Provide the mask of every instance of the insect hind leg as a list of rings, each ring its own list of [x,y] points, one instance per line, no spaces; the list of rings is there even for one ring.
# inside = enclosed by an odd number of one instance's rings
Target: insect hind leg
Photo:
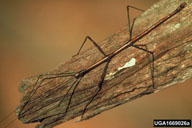
[[[58,106],[60,106],[62,102],[63,102],[65,98],[69,93],[72,88],[73,88],[70,98],[69,97],[69,101],[65,111],[66,114],[70,106],[72,98],[74,94],[76,89],[82,78],[81,76],[80,78],[76,79],[68,90],[67,92],[63,97],[59,103]],[[73,87],[73,86],[74,86],[75,87]]]
[[[74,95],[76,89],[80,82],[83,77],[78,77],[80,78],[76,79],[68,90],[66,94],[64,95],[61,101],[59,101],[58,108],[59,106],[63,107],[61,105],[64,100],[69,93],[73,86],[73,88],[72,92],[69,98],[69,100],[67,104],[67,106],[64,113],[57,113],[53,115],[46,117],[47,118],[59,115],[61,115],[61,117],[64,117],[68,111],[70,107],[73,95]],[[50,121],[49,122],[48,124],[45,125],[48,125],[54,122],[58,121],[58,118],[56,118]]]

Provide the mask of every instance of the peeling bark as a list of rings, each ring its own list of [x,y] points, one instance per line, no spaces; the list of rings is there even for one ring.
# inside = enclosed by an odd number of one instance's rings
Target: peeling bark
[[[95,98],[93,102],[89,105],[85,115],[81,118],[82,111],[89,100],[97,88],[105,64],[103,64],[86,74],[82,79],[76,89],[67,113],[64,114],[72,91],[64,99],[60,106],[57,105],[60,102],[71,86],[75,79],[74,77],[60,77],[53,79],[47,79],[54,76],[53,73],[72,72],[77,72],[95,63],[103,57],[95,47],[92,47],[86,51],[82,52],[79,56],[72,57],[72,58],[50,72],[39,76],[34,76],[23,80],[19,88],[21,93],[23,93],[23,98],[20,105],[17,109],[17,114],[20,120],[25,123],[40,122],[37,128],[50,128],[72,119],[79,121],[88,119],[102,112],[127,102],[145,95],[160,91],[160,90],[184,81],[192,77],[192,22],[191,24],[192,16],[192,2],[189,0],[162,0],[154,5],[149,9],[139,16],[136,20],[133,31],[133,37],[144,31],[159,20],[173,11],[184,1],[188,4],[183,10],[162,24],[135,44],[144,44],[147,46],[148,50],[154,52],[155,58],[154,67],[155,65],[154,75],[155,89],[151,88],[152,83],[151,76],[151,56],[145,52],[131,47],[123,51],[112,59],[107,70],[107,74],[101,91]],[[129,38],[127,26],[125,26],[119,31],[98,44],[100,45],[107,55],[108,54],[122,46]],[[45,79],[39,88],[37,87],[43,79]],[[135,63],[131,60],[135,59]],[[22,106],[26,103],[25,107]]]

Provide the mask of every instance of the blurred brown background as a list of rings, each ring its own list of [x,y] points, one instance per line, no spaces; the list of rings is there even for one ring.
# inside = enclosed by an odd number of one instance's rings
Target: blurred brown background
[[[127,4],[146,10],[158,0],[90,0],[40,0],[27,1],[21,0],[16,1],[0,1],[0,104],[0,120],[20,104],[21,95],[18,91],[18,87],[22,79],[34,75],[45,72],[54,68],[75,54],[80,46],[86,35],[90,35],[94,39],[99,42],[117,31],[127,23],[126,8]],[[141,98],[103,113],[89,120],[78,123],[74,123],[70,121],[56,127],[57,128],[128,128],[151,128],[153,119],[181,119],[192,118],[192,86],[191,88],[192,79],[180,84],[176,85],[158,93],[147,96]],[[21,121],[17,120],[8,127],[11,128],[33,128],[35,124],[23,124]],[[4,125],[17,116],[13,115],[2,123],[0,127],[6,126]],[[141,12],[131,11],[131,16],[133,17],[137,16]],[[89,47],[91,43],[86,46]]]

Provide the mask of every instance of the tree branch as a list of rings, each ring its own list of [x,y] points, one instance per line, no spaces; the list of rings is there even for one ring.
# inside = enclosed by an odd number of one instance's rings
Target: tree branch
[[[23,94],[23,98],[20,105],[17,109],[17,114],[23,123],[41,122],[36,128],[50,128],[74,118],[79,121],[88,119],[102,112],[142,96],[156,92],[180,82],[182,82],[192,77],[192,25],[191,21],[192,17],[192,2],[189,0],[162,0],[154,5],[140,16],[136,20],[133,31],[133,37],[144,31],[159,20],[173,11],[184,1],[188,3],[187,7],[167,21],[158,27],[136,43],[138,45],[146,45],[149,51],[153,51],[155,57],[154,68],[155,66],[154,75],[155,90],[152,88],[151,69],[151,55],[141,50],[131,47],[120,53],[112,59],[107,70],[107,75],[104,81],[101,92],[97,95],[88,107],[88,109],[82,119],[81,116],[85,106],[97,88],[105,64],[103,64],[86,74],[82,79],[76,89],[67,113],[65,113],[72,91],[65,97],[60,106],[57,105],[63,98],[75,80],[73,77],[62,77],[54,78],[54,73],[71,72],[76,72],[86,68],[95,63],[103,57],[95,47],[92,47],[86,51],[83,52],[78,56],[73,57],[69,60],[50,72],[40,76],[41,77],[35,76],[23,80],[20,86],[20,90]],[[118,32],[98,44],[107,54],[108,54],[122,46],[129,38],[128,29],[126,25]]]

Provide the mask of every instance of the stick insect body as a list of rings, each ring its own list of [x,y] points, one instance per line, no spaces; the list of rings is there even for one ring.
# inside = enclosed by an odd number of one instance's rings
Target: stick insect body
[[[147,47],[144,45],[136,45],[135,43],[149,33],[160,25],[167,20],[182,10],[187,4],[184,2],[174,11],[168,15],[161,19],[156,23],[137,36],[133,38],[132,37],[132,32],[134,23],[136,19],[137,18],[133,19],[132,25],[130,25],[129,9],[130,7],[138,10],[143,11],[143,10],[131,6],[127,6],[128,23],[129,35],[129,39],[123,46],[118,49],[107,55],[105,53],[97,44],[91,37],[87,36],[84,41],[77,54],[76,54],[77,56],[80,52],[86,41],[89,39],[97,48],[104,56],[105,57],[94,64],[78,72],[74,73],[68,73],[50,74],[47,75],[53,75],[52,77],[48,77],[44,78],[39,82],[39,81],[43,75],[40,75],[35,84],[34,88],[33,88],[29,98],[20,108],[20,111],[18,117],[19,119],[25,116],[26,110],[23,112],[23,110],[25,107],[30,101],[32,97],[35,93],[39,87],[45,80],[54,79],[60,77],[67,77],[72,76],[76,79],[73,83],[69,89],[60,101],[58,105],[59,106],[60,106],[64,99],[65,99],[69,92],[72,88],[73,86],[73,89],[68,102],[66,109],[64,113],[61,114],[65,115],[67,113],[71,103],[72,98],[74,94],[76,88],[80,82],[81,80],[86,74],[94,69],[100,65],[104,63],[106,63],[97,88],[94,93],[90,99],[87,103],[82,111],[82,118],[87,109],[89,104],[91,103],[101,90],[107,71],[108,66],[112,58],[121,52],[129,47],[133,47],[148,53],[152,55],[151,73],[152,85],[148,87],[150,87],[155,88],[154,79],[154,55],[152,51],[148,51],[147,48],[145,49],[141,47],[143,46]],[[49,123],[50,124],[54,122],[58,120],[54,120]],[[41,120],[38,121],[43,121],[45,118]],[[56,115],[52,115],[50,116],[54,116]]]
[[[60,105],[73,86],[74,86],[73,89],[71,96],[70,96],[68,104],[64,114],[66,114],[68,110],[74,93],[76,88],[80,82],[82,78],[85,75],[100,65],[104,63],[106,63],[104,70],[101,76],[100,81],[98,85],[98,88],[88,102],[84,108],[83,112],[82,113],[82,118],[86,111],[88,106],[94,99],[100,91],[101,91],[105,76],[106,76],[107,69],[110,62],[112,58],[125,49],[131,46],[144,51],[152,55],[152,69],[151,73],[152,81],[152,87],[155,88],[154,83],[154,73],[153,75],[154,69],[154,57],[153,52],[149,51],[146,49],[139,47],[142,45],[135,45],[135,43],[149,33],[156,28],[161,24],[179,12],[186,6],[186,3],[182,3],[177,9],[168,15],[163,18],[153,25],[143,32],[137,36],[131,39],[132,35],[133,25],[135,21],[136,18],[134,19],[132,25],[130,25],[129,11],[129,7],[135,8],[136,7],[129,6],[127,7],[128,13],[128,23],[130,38],[123,46],[111,53],[107,55],[105,53],[97,44],[91,37],[87,36],[84,41],[77,54],[75,55],[78,55],[79,54],[81,49],[87,40],[88,39],[93,43],[104,56],[105,57],[89,67],[78,72],[70,75],[66,73],[65,75],[65,73],[60,76],[60,75],[53,77],[41,79],[43,80],[39,83],[41,83],[47,79],[53,79],[59,77],[64,77],[73,76],[77,79],[76,80],[72,85],[70,89],[68,90],[66,94],[63,98],[59,103],[58,106],[60,106]],[[38,88],[36,88],[33,92],[30,98],[31,98]],[[19,117],[23,114],[22,111],[21,111],[18,117]],[[27,103],[25,104],[24,104],[21,110],[24,108]]]

